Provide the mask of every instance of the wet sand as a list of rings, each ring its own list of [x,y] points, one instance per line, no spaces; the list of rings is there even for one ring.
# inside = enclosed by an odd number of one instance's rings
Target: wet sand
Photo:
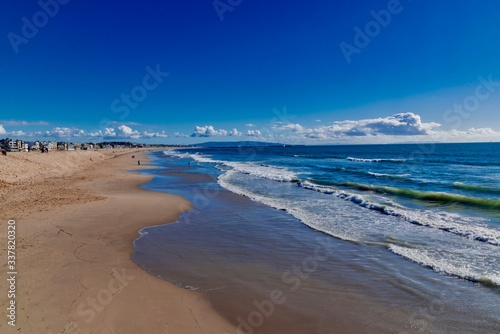
[[[2,272],[6,273],[6,239],[5,235],[7,220],[12,219],[16,221],[17,252],[16,327],[7,326],[5,307],[0,310],[0,333],[215,333],[234,332],[234,327],[216,313],[201,294],[183,289],[150,275],[137,266],[130,258],[138,230],[144,227],[175,221],[180,213],[191,208],[191,203],[178,196],[142,190],[139,185],[149,181],[151,177],[127,171],[138,168],[137,159],[142,161],[141,169],[146,168],[147,159],[143,152],[102,150],[97,152],[91,151],[36,153],[13,153],[0,158],[0,194],[2,200],[0,218],[2,228],[1,243]]]

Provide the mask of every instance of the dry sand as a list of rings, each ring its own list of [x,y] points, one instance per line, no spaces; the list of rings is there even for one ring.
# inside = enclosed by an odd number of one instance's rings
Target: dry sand
[[[52,152],[45,154],[31,152],[12,153],[0,157],[0,207],[2,283],[0,294],[6,301],[6,245],[7,220],[15,218],[17,242],[16,328],[7,325],[7,311],[3,301],[0,313],[0,333],[115,333],[119,334],[158,333],[236,333],[234,327],[216,313],[201,294],[183,289],[148,274],[129,259],[134,248],[132,244],[142,227],[174,221],[181,212],[189,209],[192,205],[181,197],[139,189],[139,185],[149,181],[150,177],[126,171],[139,168],[136,161],[148,162],[144,152],[128,150],[102,150],[94,151]]]

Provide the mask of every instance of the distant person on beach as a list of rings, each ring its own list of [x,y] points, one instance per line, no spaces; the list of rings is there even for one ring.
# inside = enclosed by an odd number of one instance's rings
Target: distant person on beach
[[[138,165],[141,165],[140,160],[138,160]]]
[[[7,151],[4,149],[1,151],[2,155],[6,156],[7,155]]]

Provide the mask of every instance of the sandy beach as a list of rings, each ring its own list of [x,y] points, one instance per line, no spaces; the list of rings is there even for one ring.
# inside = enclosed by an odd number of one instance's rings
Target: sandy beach
[[[7,220],[15,220],[16,230],[16,327],[8,326],[5,320],[8,312],[4,306],[1,311],[0,333],[11,333],[214,333],[235,332],[234,327],[216,313],[201,294],[183,289],[148,274],[129,259],[139,230],[144,227],[175,221],[180,213],[191,208],[191,204],[182,197],[143,190],[139,186],[149,181],[151,177],[128,171],[146,167],[147,159],[144,151],[122,150],[94,151],[52,152],[47,154],[33,153],[13,153],[0,157],[1,233],[2,272],[7,273]],[[2,282],[2,294],[7,291]],[[137,166],[137,160],[141,160],[142,166]]]

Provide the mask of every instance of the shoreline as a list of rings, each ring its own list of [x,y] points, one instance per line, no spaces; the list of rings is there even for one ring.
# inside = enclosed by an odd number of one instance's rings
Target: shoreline
[[[142,228],[175,221],[180,213],[190,209],[192,204],[178,196],[147,190],[139,187],[153,178],[135,171],[149,168],[145,150],[124,150],[116,153],[102,150],[95,152],[78,152],[85,164],[85,168],[74,168],[76,172],[60,170],[47,177],[26,177],[17,183],[5,182],[7,175],[2,173],[0,192],[3,197],[1,222],[15,218],[17,225],[18,270],[16,327],[7,326],[7,321],[1,321],[1,331],[7,333],[21,332],[52,333],[171,333],[215,333],[234,332],[234,327],[218,314],[200,293],[187,290],[149,274],[132,261],[133,243]],[[67,152],[54,152],[43,156],[66,165]],[[6,239],[2,233],[2,258],[6,258]],[[22,160],[24,152],[1,158],[6,160],[14,156]],[[2,308],[1,317],[7,319],[6,308]],[[4,259],[1,266],[6,273],[6,264]],[[141,166],[136,163],[139,158]]]

